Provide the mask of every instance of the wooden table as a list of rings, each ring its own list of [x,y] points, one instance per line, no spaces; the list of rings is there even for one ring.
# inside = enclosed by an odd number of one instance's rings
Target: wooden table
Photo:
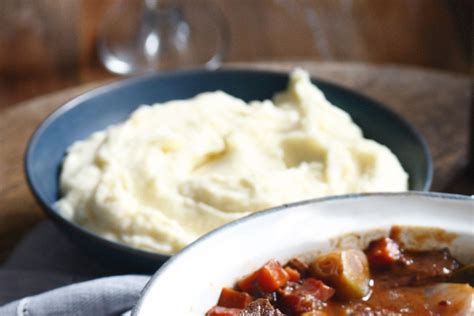
[[[466,175],[468,136],[470,93],[470,81],[466,76],[436,71],[396,66],[376,66],[363,64],[301,62],[287,62],[285,63],[262,63],[231,65],[234,66],[287,71],[296,66],[302,66],[314,76],[355,89],[382,102],[402,115],[419,129],[428,141],[434,160],[434,178],[432,190],[470,194],[474,193],[472,179]],[[17,105],[0,112],[0,260],[5,257],[22,236],[36,223],[44,217],[28,189],[23,172],[22,159],[28,140],[35,128],[49,113],[68,100],[103,83],[103,82],[84,85],[43,96]]]
[[[201,7],[207,3],[212,4],[222,12],[228,26],[231,42],[225,61],[231,62],[273,60],[292,60],[296,58],[317,61],[355,61],[369,63],[392,63],[421,66],[459,72],[470,73],[472,61],[472,30],[471,13],[474,7],[473,0],[362,0],[358,1],[338,0],[198,0],[178,1],[186,11],[184,15],[191,17],[200,12],[191,9],[199,2]],[[110,77],[97,57],[97,43],[105,18],[121,4],[127,4],[129,10],[144,1],[112,0],[0,0],[0,109],[25,100],[51,92]]]

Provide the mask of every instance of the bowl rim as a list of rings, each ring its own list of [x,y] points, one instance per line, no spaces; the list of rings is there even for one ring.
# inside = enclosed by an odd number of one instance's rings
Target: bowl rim
[[[262,70],[250,68],[236,68],[228,66],[213,70],[200,67],[174,71],[166,71],[155,73],[150,73],[125,79],[120,79],[89,90],[73,98],[57,108],[46,117],[34,131],[28,142],[23,159],[23,167],[28,186],[34,197],[48,217],[52,219],[61,229],[67,227],[89,239],[93,240],[103,246],[154,260],[164,261],[172,256],[171,255],[139,249],[119,242],[107,239],[61,216],[43,197],[39,191],[32,176],[33,150],[37,145],[42,135],[57,118],[86,101],[111,90],[119,89],[152,79],[169,78],[184,76],[215,74],[240,74],[247,73],[288,77],[289,71]],[[430,189],[433,177],[433,160],[428,144],[420,132],[402,116],[383,103],[350,88],[318,78],[310,76],[311,81],[316,84],[320,83],[332,88],[339,90],[370,102],[374,106],[384,111],[390,116],[401,123],[421,146],[426,166],[424,183],[422,188],[424,192]]]
[[[375,197],[389,198],[392,197],[403,197],[440,200],[465,201],[474,201],[474,195],[470,196],[466,195],[446,193],[436,192],[414,191],[409,191],[405,192],[364,193],[329,196],[320,198],[312,199],[286,204],[254,213],[221,226],[197,239],[167,260],[152,276],[140,293],[140,297],[132,310],[131,316],[140,316],[141,310],[143,306],[145,298],[149,290],[161,275],[165,273],[176,260],[184,254],[188,252],[198,244],[217,235],[222,231],[252,220],[256,218],[270,214],[281,212],[295,207],[314,204],[318,204],[340,200],[357,200]]]

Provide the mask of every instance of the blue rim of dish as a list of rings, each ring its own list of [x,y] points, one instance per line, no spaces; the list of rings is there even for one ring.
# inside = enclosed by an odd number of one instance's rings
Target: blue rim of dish
[[[305,205],[316,204],[340,200],[361,199],[373,197],[417,197],[429,199],[464,201],[474,201],[474,195],[470,196],[457,194],[417,191],[410,191],[406,192],[386,193],[365,193],[331,196],[313,199],[286,204],[254,213],[226,224],[202,236],[181,250],[164,263],[150,279],[141,292],[140,297],[135,306],[133,307],[131,316],[138,316],[149,288],[154,284],[156,279],[166,272],[173,263],[181,256],[189,251],[198,244],[214,236],[219,234],[223,231],[235,226],[265,215],[281,212],[287,209]]]
[[[37,128],[29,140],[24,158],[24,170],[28,185],[36,200],[41,206],[44,212],[55,222],[67,226],[88,239],[92,239],[101,245],[120,251],[125,251],[138,256],[164,261],[170,257],[170,255],[138,249],[119,242],[109,240],[86,229],[73,222],[67,220],[63,217],[51,206],[42,197],[33,184],[33,180],[30,175],[31,153],[43,132],[56,118],[85,101],[111,89],[116,89],[157,77],[165,78],[183,75],[190,75],[202,73],[240,73],[271,74],[281,76],[288,77],[288,72],[280,71],[260,70],[240,68],[224,67],[219,69],[213,70],[202,68],[147,74],[122,80],[118,80],[90,90],[72,99],[52,112],[46,118]],[[371,102],[375,106],[382,109],[396,120],[400,121],[421,145],[423,150],[423,154],[427,163],[426,170],[424,170],[426,177],[423,188],[424,191],[428,191],[431,185],[433,176],[433,168],[432,157],[427,143],[422,135],[406,120],[400,115],[391,109],[385,106],[381,103],[365,95],[346,87],[310,76],[312,81],[322,83],[332,88],[335,88]]]

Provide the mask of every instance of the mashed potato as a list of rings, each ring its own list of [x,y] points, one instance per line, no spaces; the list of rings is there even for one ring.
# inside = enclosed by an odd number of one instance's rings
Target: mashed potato
[[[291,202],[328,195],[356,192],[383,191],[402,191],[407,189],[407,175],[394,155],[385,146],[364,138],[359,127],[354,124],[348,114],[328,102],[320,90],[310,82],[308,74],[300,69],[292,73],[287,91],[275,95],[273,100],[255,101],[248,104],[223,92],[206,92],[188,100],[179,100],[138,108],[127,121],[91,135],[88,139],[74,143],[69,149],[63,165],[60,181],[62,197],[56,204],[63,216],[107,238],[139,248],[163,253],[172,254],[205,233],[228,222],[257,211]]]

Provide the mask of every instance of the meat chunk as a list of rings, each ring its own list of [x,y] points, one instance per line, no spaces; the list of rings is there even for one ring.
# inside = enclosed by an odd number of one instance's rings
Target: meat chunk
[[[329,287],[320,281],[312,278],[307,278],[302,284],[296,283],[290,283],[283,289],[279,289],[279,307],[286,313],[300,315],[317,310],[325,306],[324,302],[328,301],[336,292],[333,288]]]
[[[246,306],[246,308],[241,311],[239,316],[285,316],[279,310],[272,306],[272,305],[269,300],[265,299],[258,299]]]
[[[300,259],[296,257],[295,257],[288,261],[288,263],[284,266],[287,267],[288,267],[299,272],[299,274],[303,277],[305,277],[308,271],[309,267],[307,264]]]
[[[374,271],[373,276],[377,277],[377,281],[386,288],[390,288],[404,286],[421,286],[437,282],[443,282],[455,271],[461,266],[459,262],[451,256],[446,248],[441,250],[425,251],[405,251],[403,254],[403,261],[393,265],[385,273],[378,271]]]
[[[381,269],[388,268],[399,260],[401,256],[401,252],[398,244],[393,240],[387,237],[372,242],[366,252],[367,254],[368,260],[371,268],[377,268]]]

